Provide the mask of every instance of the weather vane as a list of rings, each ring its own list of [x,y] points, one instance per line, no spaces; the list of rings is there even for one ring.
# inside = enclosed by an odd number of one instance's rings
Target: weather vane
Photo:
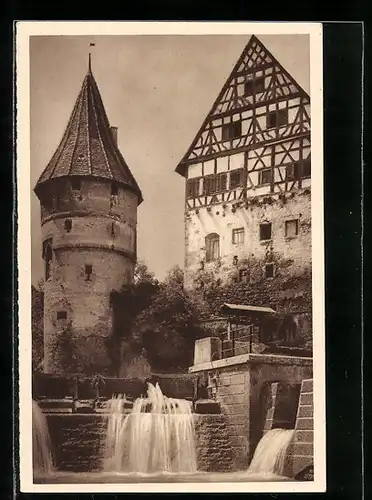
[[[88,65],[89,71],[91,71],[91,52],[89,52],[89,56]],[[90,47],[94,47],[95,45],[96,44],[91,42],[89,45]]]

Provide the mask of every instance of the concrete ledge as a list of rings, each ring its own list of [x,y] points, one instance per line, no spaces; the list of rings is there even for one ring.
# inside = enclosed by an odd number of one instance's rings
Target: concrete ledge
[[[188,373],[192,373],[209,370],[215,370],[216,368],[220,368],[242,364],[263,364],[286,365],[308,366],[312,366],[313,362],[313,358],[306,357],[288,356],[269,354],[256,354],[250,353],[218,360],[206,363],[191,366]]]

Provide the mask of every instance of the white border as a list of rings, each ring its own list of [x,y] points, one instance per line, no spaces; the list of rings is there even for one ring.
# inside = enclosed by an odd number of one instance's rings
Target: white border
[[[223,22],[218,23],[188,22],[16,22],[17,117],[17,148],[18,219],[19,362],[20,428],[20,484],[22,492],[58,493],[99,492],[121,493],[126,492],[239,492],[281,493],[324,492],[326,487],[325,408],[325,352],[324,267],[323,150],[323,72],[322,49],[322,25],[318,23],[253,23]],[[267,34],[310,34],[311,137],[312,161],[312,238],[314,354],[313,372],[314,390],[314,482],[286,482],[272,483],[268,482],[226,483],[183,483],[93,484],[33,484],[32,464],[31,383],[31,361],[32,357],[31,330],[31,284],[30,149],[30,82],[29,37],[35,35],[178,35],[239,35],[253,33],[257,35]]]

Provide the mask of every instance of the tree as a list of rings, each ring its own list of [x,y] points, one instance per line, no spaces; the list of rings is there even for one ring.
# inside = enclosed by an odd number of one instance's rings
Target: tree
[[[44,306],[44,293],[42,289],[42,285],[41,281],[38,288],[31,284],[32,315],[32,368],[33,372],[42,371],[42,365],[44,353],[43,352],[44,347],[43,334],[44,336],[43,328]]]
[[[192,299],[184,290],[183,273],[178,266],[170,271],[164,282],[159,285],[158,293],[154,297],[150,306],[142,310],[134,322],[133,329],[137,337],[141,339],[141,343],[147,351],[152,368],[158,371],[183,371],[191,366],[195,339],[201,336],[202,332],[198,320],[197,309]]]

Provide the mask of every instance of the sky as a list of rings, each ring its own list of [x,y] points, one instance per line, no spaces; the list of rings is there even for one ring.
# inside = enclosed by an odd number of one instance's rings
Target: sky
[[[61,139],[88,67],[88,52],[92,50],[92,70],[100,91],[110,124],[118,127],[118,146],[143,192],[144,202],[138,207],[138,259],[146,262],[149,268],[161,280],[174,265],[184,266],[184,178],[174,171],[191,143],[251,35],[123,35],[118,36],[31,36],[30,41],[30,120],[31,190],[51,158]],[[303,88],[310,94],[310,55],[308,35],[259,35],[259,39]],[[42,275],[40,212],[38,199],[32,191],[31,202],[32,283],[37,284]]]

